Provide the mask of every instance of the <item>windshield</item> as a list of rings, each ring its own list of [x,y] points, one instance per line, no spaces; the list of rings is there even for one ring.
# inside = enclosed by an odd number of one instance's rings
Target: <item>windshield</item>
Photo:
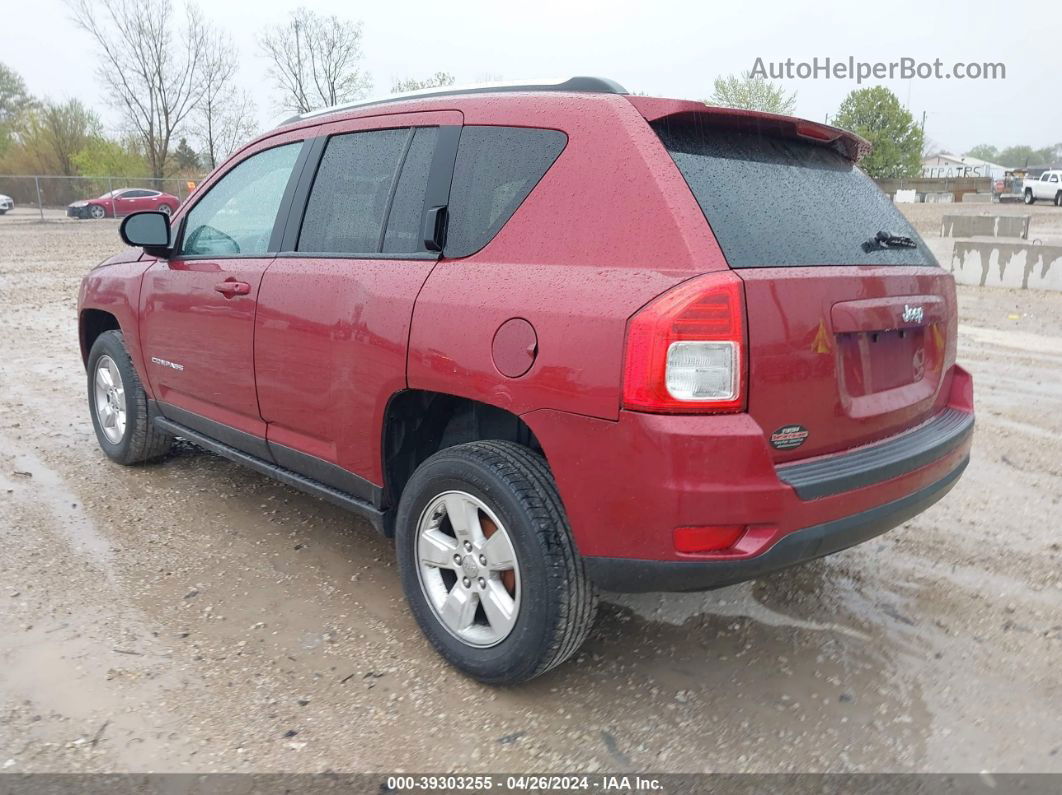
[[[652,124],[691,189],[732,268],[755,267],[845,265],[934,265],[938,264],[910,224],[867,175],[833,148],[816,143],[690,123],[670,123],[665,119]],[[912,238],[914,246],[882,244],[893,236]]]

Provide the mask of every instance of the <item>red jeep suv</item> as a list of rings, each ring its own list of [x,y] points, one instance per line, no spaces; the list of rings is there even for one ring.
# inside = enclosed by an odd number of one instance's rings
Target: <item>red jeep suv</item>
[[[171,216],[140,212],[124,220],[121,237],[133,248],[93,269],[82,282],[78,312],[92,420],[103,452],[122,465],[160,458],[177,436],[358,513],[395,540],[402,583],[416,621],[437,650],[459,669],[487,683],[513,683],[544,673],[577,651],[595,616],[596,591],[693,591],[735,583],[854,545],[910,519],[947,493],[967,465],[973,427],[972,378],[956,364],[955,285],[900,213],[856,165],[868,144],[850,133],[806,120],[627,94],[611,80],[574,78],[552,84],[437,90],[301,115],[248,145],[221,167]]]

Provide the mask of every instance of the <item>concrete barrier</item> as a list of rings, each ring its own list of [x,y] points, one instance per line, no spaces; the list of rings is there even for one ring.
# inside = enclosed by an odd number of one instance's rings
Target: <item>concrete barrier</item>
[[[961,202],[964,194],[971,192],[991,193],[993,186],[992,180],[987,177],[936,178],[920,178],[887,179],[875,180],[880,188],[887,194],[891,196],[899,189],[913,189],[919,194],[923,195],[931,193],[948,193],[952,194],[956,202]]]
[[[1062,291],[1062,245],[1038,245],[1025,242],[1010,242],[944,238],[931,238],[926,241],[942,266],[954,274],[957,283],[980,286]]]
[[[962,195],[962,203],[992,203],[994,199],[993,193],[981,193],[966,193]]]
[[[942,221],[940,237],[999,237],[1028,239],[1028,235],[1031,216],[1018,216],[1006,215],[1002,216],[982,215],[944,215]]]
[[[929,192],[924,194],[924,203],[952,203],[956,200],[954,194],[950,192]]]
[[[917,203],[917,191],[913,189],[901,189],[896,191],[893,197],[893,201],[897,204],[904,203]]]

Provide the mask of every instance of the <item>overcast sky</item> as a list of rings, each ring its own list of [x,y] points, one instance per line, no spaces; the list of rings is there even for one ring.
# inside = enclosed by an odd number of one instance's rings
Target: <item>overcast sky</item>
[[[714,77],[749,70],[759,56],[766,61],[809,60],[814,57],[889,62],[906,56],[925,61],[941,58],[949,70],[953,62],[1004,62],[1006,80],[956,80],[868,81],[890,87],[918,120],[926,111],[926,135],[946,150],[962,152],[976,144],[1047,146],[1062,142],[1062,2],[1054,0],[940,2],[899,0],[877,3],[813,3],[804,8],[792,0],[757,0],[753,2],[553,2],[387,0],[373,4],[317,0],[311,8],[364,21],[364,67],[372,74],[376,94],[388,92],[394,80],[448,71],[460,82],[585,74],[612,77],[630,90],[668,97],[703,98],[710,94]],[[0,15],[0,59],[22,74],[32,94],[58,99],[78,97],[98,110],[111,128],[119,119],[108,107],[94,74],[96,60],[91,40],[74,26],[61,0],[7,0]],[[255,97],[263,125],[281,116],[255,40],[263,26],[282,20],[298,0],[214,0],[200,5],[214,24],[230,32],[241,55],[240,83]],[[854,80],[819,79],[783,81],[786,88],[797,92],[796,114],[822,121],[857,84]]]

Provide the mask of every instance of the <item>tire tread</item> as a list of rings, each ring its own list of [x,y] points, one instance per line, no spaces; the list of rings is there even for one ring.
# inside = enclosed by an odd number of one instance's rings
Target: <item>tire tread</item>
[[[512,482],[523,481],[521,498],[529,507],[529,517],[546,546],[554,555],[554,573],[564,586],[561,590],[561,613],[552,644],[543,655],[531,678],[538,676],[561,664],[580,648],[592,627],[597,608],[597,595],[575,548],[567,518],[551,472],[544,458],[527,447],[508,441],[480,441],[461,446],[502,473],[507,469],[510,475],[516,475]],[[550,535],[558,542],[554,550],[548,543]]]
[[[93,345],[89,358],[90,364],[94,362],[97,347],[106,348],[106,353],[112,357],[119,356],[122,360],[126,395],[131,397],[131,405],[127,406],[128,417],[127,421],[131,427],[131,434],[124,452],[116,461],[124,465],[132,465],[156,460],[166,455],[172,447],[173,436],[158,429],[150,419],[147,396],[124,343],[123,333],[118,330],[109,330],[101,333]],[[90,367],[89,378],[89,390],[92,391],[92,371]]]
[[[418,474],[443,466],[450,468],[456,465],[489,471],[494,479],[503,483],[532,533],[545,565],[545,592],[533,595],[539,605],[549,605],[545,636],[535,649],[488,673],[478,669],[474,674],[480,681],[492,684],[517,684],[544,674],[576,653],[590,632],[597,611],[597,594],[577,551],[563,505],[550,469],[544,457],[530,448],[510,441],[486,440],[466,443],[443,449],[424,461],[406,487],[403,502],[417,493]],[[463,664],[425,629],[429,638],[442,654],[460,668]],[[419,600],[419,595],[412,596],[407,588],[407,597]]]

